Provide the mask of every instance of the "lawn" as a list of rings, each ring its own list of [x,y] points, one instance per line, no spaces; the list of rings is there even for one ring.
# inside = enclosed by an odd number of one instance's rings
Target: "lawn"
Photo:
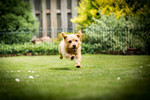
[[[54,56],[31,56],[9,57],[4,57],[0,58],[0,100],[16,99],[26,99],[24,100],[30,99],[34,100],[55,99],[59,100],[62,99],[77,99],[81,100],[85,99],[106,100],[141,100],[150,100],[150,56],[128,56],[122,55],[124,56],[118,55],[82,55],[82,68],[75,68],[75,61],[71,61],[67,59],[60,60],[58,55]]]

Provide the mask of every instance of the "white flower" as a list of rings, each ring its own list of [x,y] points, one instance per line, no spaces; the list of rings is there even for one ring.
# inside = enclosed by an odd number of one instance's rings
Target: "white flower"
[[[16,80],[15,78],[16,82],[20,82],[20,81],[17,77]]]
[[[143,66],[140,66],[141,69]]]
[[[118,77],[117,76],[117,80],[120,80],[122,78]]]
[[[33,74],[35,71],[32,71]]]
[[[13,72],[12,70],[11,72]]]
[[[30,70],[27,72],[32,72]]]
[[[33,76],[30,76],[28,77],[33,79]]]
[[[40,75],[35,75],[38,77]]]
[[[20,72],[20,70],[17,71]]]

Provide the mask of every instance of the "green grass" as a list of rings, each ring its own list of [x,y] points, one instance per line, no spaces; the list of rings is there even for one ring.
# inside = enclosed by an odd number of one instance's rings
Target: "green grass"
[[[60,60],[58,56],[35,56],[27,57],[29,56],[13,57],[6,57],[0,58],[0,100],[16,99],[32,99],[36,100],[41,99],[41,100],[48,99],[90,99],[109,100],[107,99],[114,100],[129,100],[127,99],[134,100],[132,99],[139,100],[143,100],[150,99],[150,56],[126,56],[104,55],[82,55],[82,68],[79,69],[75,68],[75,61],[71,61],[67,59]],[[16,78],[20,79],[20,83],[15,81]],[[30,79],[29,76],[33,76],[33,79]],[[120,76],[120,80],[116,79]],[[34,71],[34,73],[31,72]]]

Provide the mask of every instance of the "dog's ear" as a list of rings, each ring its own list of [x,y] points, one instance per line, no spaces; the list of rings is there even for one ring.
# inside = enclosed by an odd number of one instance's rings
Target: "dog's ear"
[[[62,37],[65,39],[67,38],[67,37],[64,32],[61,32]]]
[[[79,39],[82,35],[82,34],[81,30],[79,30],[77,36]]]

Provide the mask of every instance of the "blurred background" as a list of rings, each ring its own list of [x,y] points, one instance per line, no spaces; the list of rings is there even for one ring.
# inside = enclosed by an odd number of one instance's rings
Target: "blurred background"
[[[60,35],[62,31],[68,34],[77,33],[78,30],[82,30],[83,34],[82,39],[82,54],[89,53],[98,53],[121,54],[149,54],[150,48],[150,19],[149,21],[150,13],[150,4],[149,0],[131,0],[133,1],[127,0],[106,0],[108,1],[102,0],[1,0],[0,3],[0,41],[1,45],[0,47],[0,51],[1,56],[14,55],[23,55],[27,53],[32,53],[32,55],[43,54],[58,54],[58,45],[62,39]]]

